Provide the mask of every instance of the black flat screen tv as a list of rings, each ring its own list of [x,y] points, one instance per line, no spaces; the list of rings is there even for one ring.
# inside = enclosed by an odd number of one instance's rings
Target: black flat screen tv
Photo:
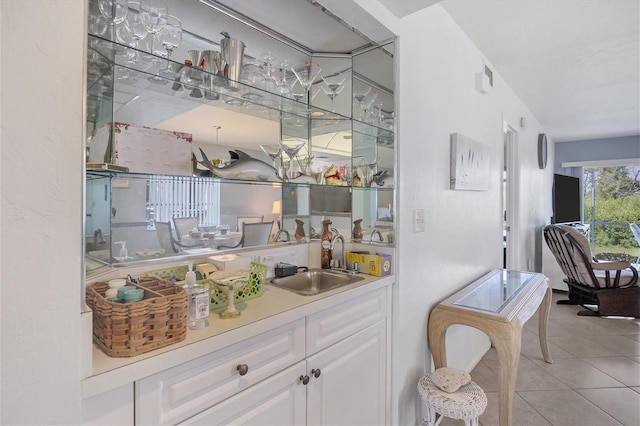
[[[581,201],[580,178],[558,174],[554,174],[553,193],[553,223],[558,223],[581,222]]]

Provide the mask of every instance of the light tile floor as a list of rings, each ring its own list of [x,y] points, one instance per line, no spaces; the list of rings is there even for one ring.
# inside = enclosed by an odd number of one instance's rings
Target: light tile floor
[[[554,292],[548,327],[548,338],[553,364],[544,363],[538,340],[538,319],[537,314],[525,324],[514,401],[513,426],[554,425],[598,426],[613,425],[640,426],[640,320],[576,316],[581,307],[570,305],[556,305],[557,300],[566,298],[566,293]],[[472,380],[482,387],[488,398],[488,407],[479,420],[482,426],[498,425],[498,364],[495,349],[491,348],[471,373]],[[458,425],[464,422],[444,418],[441,425]]]

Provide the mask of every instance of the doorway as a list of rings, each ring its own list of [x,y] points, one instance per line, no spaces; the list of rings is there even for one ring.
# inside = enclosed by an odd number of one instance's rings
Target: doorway
[[[516,223],[515,218],[517,218],[517,189],[516,151],[517,131],[505,122],[504,127],[503,154],[502,181],[502,235],[503,233],[502,250],[503,268],[508,269],[518,269],[515,264],[517,243],[515,242],[517,234]]]

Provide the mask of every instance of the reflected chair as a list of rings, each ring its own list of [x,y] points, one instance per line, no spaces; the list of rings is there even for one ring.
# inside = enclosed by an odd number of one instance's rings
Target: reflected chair
[[[240,231],[243,229],[243,224],[246,223],[259,223],[263,222],[264,218],[264,216],[238,216],[237,219],[237,230]]]
[[[238,228],[237,227],[238,219],[237,215],[233,214],[220,213],[220,217],[219,224],[222,225],[227,225],[230,232],[237,232],[242,230]]]
[[[544,228],[544,239],[566,277],[563,281],[569,286],[569,300],[557,302],[581,305],[588,309],[581,311],[577,315],[590,315],[640,317],[640,288],[638,284],[638,272],[629,262],[615,261],[599,261],[593,257],[588,239],[579,231],[569,226],[563,225],[549,225]],[[589,305],[597,307],[597,311],[589,310]]]
[[[177,238],[179,240],[184,236],[188,236],[192,230],[198,228],[198,217],[186,217],[180,218],[174,217],[173,220],[174,227],[176,232]]]
[[[636,223],[630,223],[630,227],[633,234],[639,246],[640,246],[640,226]],[[636,267],[640,267],[640,255],[639,255],[635,263]]]
[[[164,252],[169,254],[173,253],[177,253],[183,248],[185,249],[201,247],[205,247],[205,244],[201,241],[197,241],[197,243],[193,245],[184,245],[178,242],[173,236],[170,222],[162,222],[156,221],[155,224],[156,233],[160,244],[160,247],[166,251]]]
[[[242,230],[242,236],[239,242],[233,246],[225,246],[221,245],[217,248],[226,248],[249,247],[268,245],[274,223],[273,221],[270,222],[243,223]]]
[[[271,233],[274,223],[272,220],[271,222],[243,223],[243,232],[242,243],[243,247],[263,246],[268,244],[270,239]]]

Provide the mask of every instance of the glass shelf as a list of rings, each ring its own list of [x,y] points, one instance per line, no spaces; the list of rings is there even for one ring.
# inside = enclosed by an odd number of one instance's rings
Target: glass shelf
[[[208,99],[204,96],[206,91],[201,85],[197,87],[202,97],[191,97],[193,87],[188,87],[183,83],[176,82],[174,78],[164,78],[168,84],[156,84],[149,82],[146,77],[155,75],[155,70],[169,68],[180,70],[185,64],[172,60],[100,37],[90,34],[88,46],[89,55],[88,64],[88,86],[90,93],[103,79],[109,88],[113,85],[112,68],[143,74],[144,78],[126,79],[117,80],[117,86],[133,96],[151,92],[163,95],[170,99],[182,99],[197,103],[211,105],[274,121],[289,117],[312,118],[319,118],[330,121],[351,120],[351,118],[274,93],[236,81],[238,89],[233,91],[219,86],[219,100]],[[142,59],[138,62],[127,62],[127,57],[137,55]],[[213,75],[197,68],[191,67],[204,75]],[[231,80],[215,75],[215,78],[222,82]],[[178,87],[174,83],[180,85],[184,90],[174,90]]]

